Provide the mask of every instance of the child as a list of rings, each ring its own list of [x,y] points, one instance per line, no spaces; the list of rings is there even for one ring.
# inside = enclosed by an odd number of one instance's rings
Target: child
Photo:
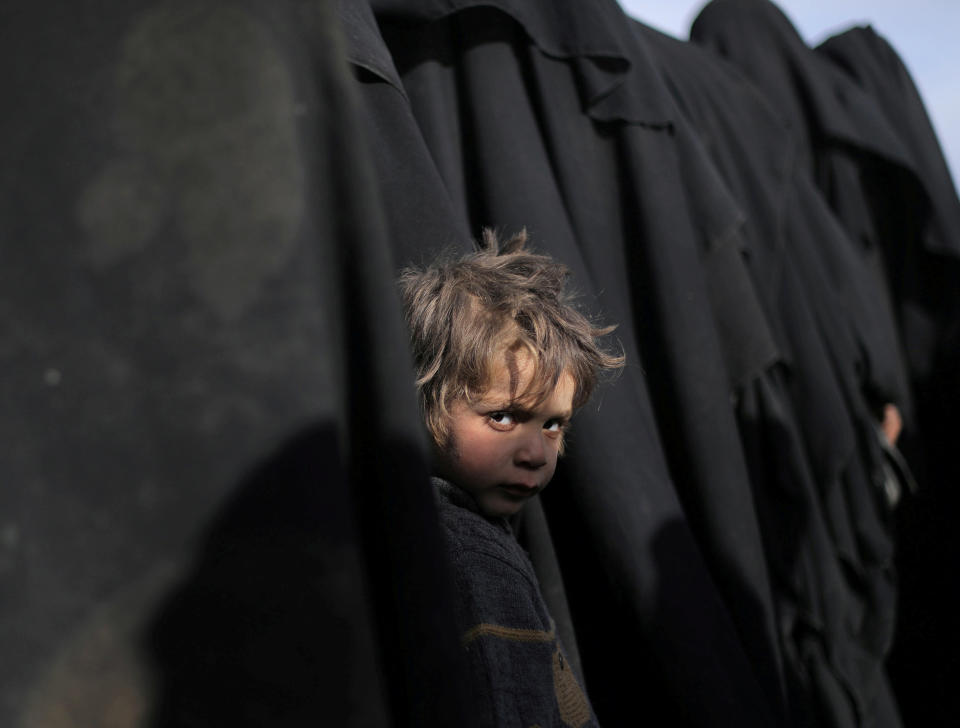
[[[524,250],[526,231],[508,241],[501,252],[495,234],[484,231],[485,249],[454,261],[403,271],[400,282],[415,361],[420,402],[435,448],[435,484],[441,522],[455,571],[458,622],[485,713],[480,722],[488,726],[553,727],[597,725],[590,706],[565,658],[528,557],[514,537],[506,517],[515,514],[551,481],[571,415],[588,400],[599,370],[622,367],[623,358],[605,353],[595,341],[613,328],[596,328],[571,305],[564,288],[568,270],[550,258]]]

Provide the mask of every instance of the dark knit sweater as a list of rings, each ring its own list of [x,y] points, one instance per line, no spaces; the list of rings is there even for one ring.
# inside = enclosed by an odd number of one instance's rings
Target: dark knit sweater
[[[566,659],[544,601],[530,560],[517,541],[506,519],[483,517],[469,494],[446,481],[433,478],[441,523],[455,572],[457,621],[483,711],[481,725],[499,728],[578,728],[597,725],[588,701]]]

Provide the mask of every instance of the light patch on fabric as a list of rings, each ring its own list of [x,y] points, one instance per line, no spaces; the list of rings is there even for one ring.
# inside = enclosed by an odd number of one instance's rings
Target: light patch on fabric
[[[89,259],[100,269],[117,264],[155,244],[183,244],[182,274],[197,297],[218,315],[229,320],[241,314],[257,297],[266,279],[290,260],[305,212],[303,151],[299,142],[298,121],[303,115],[303,103],[297,96],[279,38],[240,8],[208,2],[165,5],[144,14],[125,37],[117,64],[114,136],[118,152],[86,186],[78,201],[77,218],[86,235]],[[169,226],[175,235],[172,243],[159,234]]]

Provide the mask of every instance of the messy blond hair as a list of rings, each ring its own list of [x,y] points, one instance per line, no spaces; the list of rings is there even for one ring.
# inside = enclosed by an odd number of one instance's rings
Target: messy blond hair
[[[536,407],[550,396],[564,372],[574,379],[573,407],[581,407],[589,398],[600,370],[612,370],[623,366],[624,357],[606,353],[596,341],[616,327],[596,327],[572,305],[572,295],[565,289],[569,269],[545,255],[525,250],[527,235],[525,229],[502,245],[493,231],[484,229],[481,250],[457,259],[440,260],[424,268],[406,268],[400,275],[399,281],[415,364],[417,389],[425,422],[436,444],[443,449],[449,445],[449,409],[456,400],[477,401],[490,387],[493,362],[499,353],[526,350],[535,368],[526,390],[516,395],[516,402]]]

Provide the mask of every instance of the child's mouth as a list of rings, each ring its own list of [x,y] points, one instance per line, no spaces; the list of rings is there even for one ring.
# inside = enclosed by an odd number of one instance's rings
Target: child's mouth
[[[538,485],[510,484],[499,486],[506,493],[517,498],[529,498],[536,494],[540,489]]]

